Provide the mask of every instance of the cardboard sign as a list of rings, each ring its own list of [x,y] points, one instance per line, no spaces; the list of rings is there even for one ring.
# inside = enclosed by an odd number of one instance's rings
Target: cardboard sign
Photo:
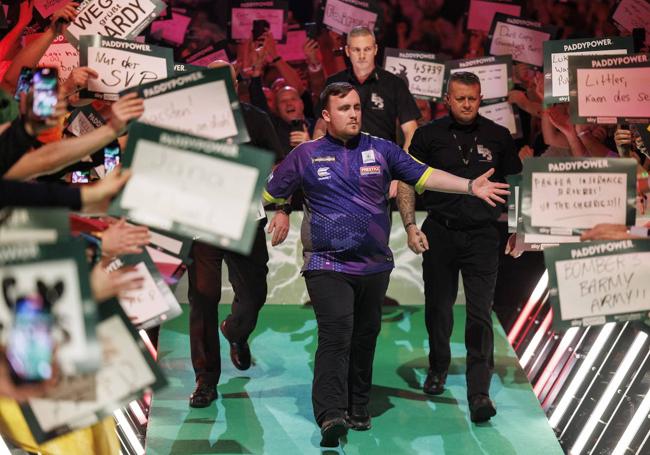
[[[41,67],[57,67],[59,84],[65,82],[74,68],[80,66],[79,59],[79,53],[76,47],[69,43],[67,41],[63,35],[59,35],[46,50],[36,66]],[[25,46],[37,38],[42,34],[31,34],[24,37]]]
[[[148,124],[215,140],[225,140],[230,143],[241,143],[249,141],[249,137],[232,80],[229,68],[223,67],[214,69],[204,69],[184,74],[150,84],[141,85],[129,91],[137,91],[144,100],[145,111],[138,121]]]
[[[609,223],[634,225],[636,210],[636,161],[632,159],[612,158],[540,158],[524,161],[522,188],[522,210],[525,232],[530,233],[553,235],[575,235],[600,223]]]
[[[188,59],[188,63],[192,65],[202,67],[206,67],[210,64],[218,60],[229,62],[230,60],[225,49],[220,49],[215,51],[208,53],[196,58]]]
[[[204,242],[244,254],[249,253],[257,227],[256,216],[263,186],[274,159],[272,154],[249,146],[228,144],[157,128],[136,122],[130,126],[127,148],[124,154],[124,166],[131,168],[133,175],[111,207],[108,213],[127,216],[138,223],[148,225],[189,238],[199,238]]]
[[[116,259],[109,265],[108,269],[116,270],[126,266],[134,266],[135,270],[143,280],[142,289],[128,291],[120,295],[118,299],[123,310],[137,329],[146,329],[158,326],[164,322],[180,315],[182,310],[178,302],[158,270],[147,250],[140,254],[124,256]]]
[[[97,318],[97,305],[91,297],[88,268],[85,253],[85,243],[79,239],[48,244],[24,243],[0,246],[0,281],[2,288],[0,295],[0,336],[2,344],[6,344],[13,325],[13,313],[17,300],[35,298],[49,301],[53,320],[53,338],[57,341],[56,360],[63,375],[72,375],[82,372],[96,371],[100,361],[100,353],[95,334],[95,325]]]
[[[507,100],[508,93],[513,85],[512,80],[512,58],[509,56],[488,56],[475,59],[448,61],[445,65],[446,69],[445,74],[445,88],[451,74],[462,71],[472,72],[478,76],[481,82],[481,93],[483,97],[483,102],[487,103]]]
[[[180,46],[184,41],[186,33],[192,19],[191,17],[173,11],[171,20],[162,20],[154,21],[151,25],[151,36],[156,39],[168,42]]]
[[[52,15],[52,14],[66,5],[71,1],[69,0],[35,0],[33,4],[36,9],[43,18],[47,18]]]
[[[278,55],[282,56],[283,59],[288,62],[294,61],[304,61],[306,58],[304,50],[304,46],[307,40],[306,30],[291,30],[287,32],[286,44],[277,44],[277,49]]]
[[[203,67],[186,63],[175,63],[174,66],[174,71],[175,75],[179,75],[185,73],[196,71],[203,69]]]
[[[67,125],[65,131],[77,137],[87,134],[102,126],[107,122],[105,120],[90,104],[76,109],[72,112],[67,121]]]
[[[81,97],[93,97],[108,100],[118,100],[118,94],[126,89],[169,77],[174,74],[173,52],[171,49],[129,41],[99,36],[82,36],[80,43],[80,60],[81,66],[87,66],[97,71],[100,77],[89,79],[88,89],[81,91]]]
[[[650,60],[648,54],[631,54],[633,55],[604,57],[574,56],[569,56],[570,86],[570,108],[571,118],[574,123],[599,123],[604,124],[627,123],[650,123]]]
[[[610,38],[595,38],[547,41],[543,43],[544,55],[544,105],[569,102],[569,56],[580,55],[606,55],[629,54],[633,53],[634,45],[632,37],[614,37]]]
[[[25,242],[50,243],[55,243],[69,238],[70,234],[69,212],[67,209],[49,208],[6,208],[0,212],[0,217],[3,221],[0,225],[0,245],[7,244]]]
[[[517,17],[521,15],[521,5],[508,1],[504,1],[494,0],[490,1],[482,0],[470,0],[468,16],[467,29],[485,32],[489,32],[495,14],[502,13],[510,16]]]
[[[388,71],[400,77],[405,81],[410,92],[415,96],[437,101],[441,100],[444,92],[443,87],[445,71],[445,64],[436,61],[434,54],[424,52],[386,48],[384,60],[384,68]]]
[[[623,32],[631,33],[634,28],[644,28],[646,32],[645,44],[650,46],[650,3],[646,0],[620,0],[612,16],[615,25]]]
[[[66,32],[66,36],[70,43],[78,45],[82,35],[97,35],[128,40],[134,38],[142,32],[160,13],[166,5],[160,0],[84,0],[77,9],[78,14],[74,22],[69,25]]]
[[[518,111],[516,107],[507,102],[499,102],[501,103],[485,104],[479,107],[479,114],[508,129],[513,138],[518,138],[522,136],[521,120]]]
[[[252,39],[253,22],[256,20],[264,20],[268,22],[270,31],[276,41],[283,43],[286,41],[288,5],[286,1],[278,0],[258,1],[242,0],[233,2],[230,19],[230,28],[231,38],[235,40],[243,40]]]
[[[544,256],[549,275],[549,298],[554,311],[553,326],[560,328],[579,326],[597,325],[612,322],[646,319],[650,319],[650,240],[623,240],[621,241],[603,241],[564,245],[544,251]]]
[[[141,397],[145,390],[158,390],[166,386],[167,382],[160,368],[154,360],[140,337],[119,305],[114,299],[98,306],[100,321],[97,325],[97,335],[101,348],[101,368],[94,374],[94,397],[83,396],[72,399],[31,399],[20,406],[36,442],[41,443],[78,429],[87,427],[110,415],[121,406]]]
[[[556,27],[542,27],[539,23],[497,13],[494,17],[488,38],[487,53],[494,55],[511,55],[513,61],[525,63],[539,68],[543,67],[543,42],[553,38],[556,31]]]
[[[379,11],[373,1],[369,0],[326,0],[323,13],[323,24],[331,30],[340,34],[347,34],[353,28],[357,26],[364,26],[372,30],[376,28],[379,18]]]

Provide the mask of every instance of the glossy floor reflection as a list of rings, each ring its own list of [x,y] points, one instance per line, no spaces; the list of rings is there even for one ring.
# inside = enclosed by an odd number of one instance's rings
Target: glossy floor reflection
[[[490,423],[477,426],[469,421],[465,388],[464,306],[456,306],[456,322],[452,342],[453,360],[445,394],[431,398],[422,393],[420,387],[426,373],[425,331],[422,306],[386,307],[374,365],[374,385],[370,409],[374,427],[368,432],[351,432],[338,450],[322,450],[319,446],[320,434],[313,420],[310,395],[313,360],[316,344],[316,325],[311,308],[294,305],[268,305],[263,310],[251,342],[255,365],[245,372],[237,371],[230,362],[226,343],[222,341],[222,374],[218,400],[205,410],[188,408],[188,397],[193,389],[194,381],[189,354],[187,311],[180,317],[166,324],[161,331],[159,345],[159,360],[171,386],[154,396],[147,438],[147,454],[317,454],[321,453],[370,454],[539,454],[550,455],[563,453],[501,328],[495,318],[496,371],[492,382],[491,393],[499,413]],[[230,307],[222,305],[219,314],[227,315]]]

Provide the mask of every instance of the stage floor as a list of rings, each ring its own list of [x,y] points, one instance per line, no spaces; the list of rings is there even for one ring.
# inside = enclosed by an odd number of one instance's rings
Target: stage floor
[[[228,355],[228,345],[222,337],[222,374],[218,400],[206,409],[190,409],[187,398],[194,388],[194,378],[190,360],[187,305],[183,305],[184,314],[162,326],[159,342],[159,361],[170,383],[166,389],[154,395],[146,443],[146,454],[316,454],[320,453],[371,454],[436,454],[563,455],[562,450],[498,322],[495,317],[495,373],[492,380],[491,395],[497,405],[498,415],[487,424],[475,425],[469,421],[465,385],[464,306],[456,305],[452,349],[453,359],[445,393],[436,397],[426,396],[421,390],[427,366],[426,335],[422,306],[386,307],[375,358],[372,399],[370,406],[373,428],[366,432],[350,432],[337,451],[320,449],[320,433],[313,419],[310,396],[314,354],[316,347],[316,325],[311,308],[297,305],[267,305],[262,311],[250,344],[255,364],[244,373],[233,368]],[[229,305],[220,305],[220,316],[228,315]]]

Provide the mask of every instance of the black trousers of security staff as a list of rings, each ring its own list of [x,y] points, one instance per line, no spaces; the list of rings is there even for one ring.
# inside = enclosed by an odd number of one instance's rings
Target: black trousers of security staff
[[[258,225],[255,239],[250,255],[246,256],[226,251],[211,245],[197,241],[193,243],[190,257],[193,261],[188,270],[189,285],[191,358],[197,380],[207,384],[218,385],[221,369],[218,310],[218,304],[221,298],[221,284],[222,264],[224,259],[228,267],[228,276],[235,294],[231,312],[226,321],[229,335],[236,341],[246,341],[256,326],[259,311],[265,303],[267,292],[266,278],[268,270],[267,263],[269,259],[264,229],[266,221],[262,220]]]
[[[450,340],[453,326],[453,305],[457,297],[459,270],[462,275],[466,298],[465,342],[467,350],[467,366],[466,377],[468,398],[480,394],[488,395],[492,371],[494,367],[493,350],[493,332],[491,312],[498,268],[499,236],[496,224],[488,222],[473,226],[454,225],[451,221],[428,215],[421,229],[428,239],[429,250],[423,253],[423,276],[425,287],[425,318],[429,339],[429,361],[431,370],[435,373],[447,373],[451,360]]]

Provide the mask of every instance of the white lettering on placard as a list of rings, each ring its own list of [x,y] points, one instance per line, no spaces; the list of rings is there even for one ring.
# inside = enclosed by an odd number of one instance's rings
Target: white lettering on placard
[[[508,129],[511,135],[515,135],[517,132],[517,125],[511,103],[506,102],[490,104],[479,107],[479,114]]]
[[[634,243],[630,240],[604,243],[599,243],[594,245],[590,245],[574,249],[571,249],[571,258],[581,258],[606,253],[611,253],[622,250],[634,248]]]
[[[561,314],[563,320],[645,311],[650,310],[650,252],[617,254],[579,259],[557,261],[555,267],[557,275]]]
[[[353,28],[357,26],[364,26],[373,31],[377,18],[377,14],[369,11],[338,0],[327,0],[324,13],[323,24],[340,34],[347,34]]]
[[[577,228],[590,228],[599,223],[612,223],[625,224],[627,205],[627,175],[623,173],[556,173],[532,172],[531,225],[538,227]]]
[[[444,64],[390,56],[386,56],[385,61],[385,69],[390,72],[404,79],[410,91],[413,95],[425,96],[435,98],[441,97],[444,77]]]
[[[508,96],[509,87],[508,80],[507,65],[504,63],[500,64],[484,65],[457,68],[450,71],[451,74],[461,71],[471,72],[477,75],[481,82],[481,92],[484,99],[504,98]]]
[[[17,260],[23,260],[37,258],[40,254],[40,249],[36,243],[31,243],[27,244],[13,245],[1,248],[0,249],[0,263],[4,263]]]
[[[603,169],[609,167],[609,162],[605,159],[600,160],[586,160],[562,162],[556,163],[552,162],[548,163],[548,170],[552,172],[561,172],[573,170]]]
[[[505,23],[499,21],[495,28],[493,37],[490,48],[490,53],[494,55],[512,55],[513,60],[519,61],[540,67],[543,66],[543,42],[551,38],[549,33]]]
[[[221,155],[235,158],[239,156],[239,146],[218,142],[208,141],[203,139],[187,136],[173,135],[166,133],[162,133],[159,139],[160,143],[184,149],[202,151],[208,153]]]
[[[174,89],[179,88],[188,83],[198,81],[204,79],[204,74],[200,70],[195,72],[160,83],[149,88],[143,89],[143,94],[144,98],[155,96]]]
[[[146,55],[115,49],[108,49],[101,47],[88,47],[88,66],[99,73],[99,77],[89,79],[88,86],[90,91],[107,94],[117,94],[125,89],[168,77],[167,70],[167,62],[165,58]]]
[[[596,50],[579,52],[561,53],[555,53],[551,55],[552,75],[552,96],[557,97],[565,97],[569,96],[569,69],[568,60],[569,56],[590,55],[603,55],[626,54],[628,50],[622,49],[609,49],[607,50]],[[579,44],[587,44],[585,43],[576,43],[571,46],[576,46]],[[570,46],[564,46],[565,49]],[[612,41],[610,40],[601,40],[604,41]]]
[[[636,68],[626,68],[596,69],[591,68],[583,69],[577,69],[577,95],[578,115],[582,117],[636,117],[641,118],[650,117],[650,87],[648,74],[650,70],[648,67]]]
[[[648,56],[644,54],[640,54],[638,55],[634,55],[621,57],[600,59],[596,59],[592,60],[592,68],[600,68],[641,63],[648,63]]]
[[[234,239],[240,239],[247,218],[259,172],[256,168],[208,156],[187,151],[142,139],[137,142],[131,167],[133,174],[123,193],[121,202],[123,208],[151,214],[193,228]]]
[[[216,140],[235,136],[238,132],[226,86],[224,80],[220,80],[173,91],[157,96],[146,98],[144,102],[145,111],[139,121],[145,123]],[[184,76],[190,80],[196,80],[202,78],[193,73]],[[158,86],[146,90],[154,91]]]

